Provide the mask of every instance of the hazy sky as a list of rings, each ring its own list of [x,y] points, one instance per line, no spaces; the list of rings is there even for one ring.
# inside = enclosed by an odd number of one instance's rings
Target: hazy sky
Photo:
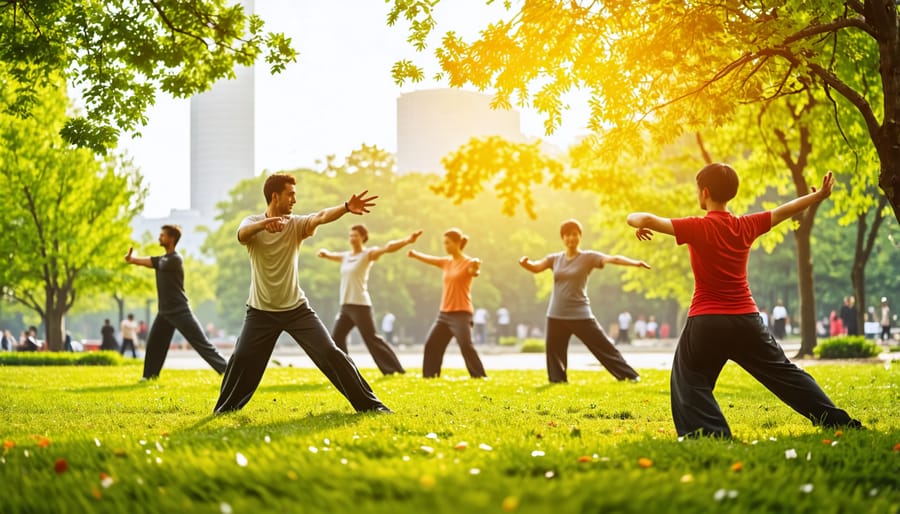
[[[385,22],[389,6],[382,0],[256,0],[256,12],[263,17],[269,30],[286,32],[299,52],[298,61],[279,75],[271,75],[263,63],[256,68],[256,171],[288,169],[314,165],[328,154],[343,156],[362,143],[375,144],[391,151],[396,151],[396,99],[403,92],[447,85],[429,80],[438,69],[431,50],[418,55],[406,42],[406,27],[388,28]],[[134,160],[145,176],[150,190],[145,209],[145,216],[165,216],[171,208],[189,208],[190,128],[189,100],[161,98],[149,113],[149,125],[143,128],[141,138],[123,137],[120,145]],[[438,34],[451,29],[471,37],[503,11],[499,5],[486,7],[483,0],[446,0],[440,4]],[[561,129],[551,137],[544,137],[541,117],[522,109],[522,130],[527,135],[542,137],[564,148],[578,135],[585,133],[586,107],[575,102]],[[409,57],[426,66],[427,82],[397,87],[392,80],[390,70],[395,60]]]

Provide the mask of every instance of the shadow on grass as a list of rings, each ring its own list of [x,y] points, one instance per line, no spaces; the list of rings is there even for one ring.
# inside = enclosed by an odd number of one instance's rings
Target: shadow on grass
[[[155,384],[146,382],[144,383],[132,383],[112,385],[75,388],[68,388],[64,391],[71,393],[105,393],[120,392],[146,389]]]
[[[280,384],[260,386],[257,390],[258,393],[266,393],[279,392],[283,393],[294,392],[310,392],[323,390],[334,387],[330,383],[323,381],[321,382],[308,382],[300,383]]]

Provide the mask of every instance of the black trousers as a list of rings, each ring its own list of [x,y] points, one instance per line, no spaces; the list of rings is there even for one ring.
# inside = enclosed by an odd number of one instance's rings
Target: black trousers
[[[546,356],[549,381],[554,383],[567,381],[567,352],[570,339],[572,335],[578,337],[599,361],[617,380],[634,379],[640,375],[627,363],[622,355],[615,347],[596,319],[567,320],[548,317],[546,323]]]
[[[784,339],[786,336],[786,318],[782,318],[774,320],[773,324],[773,328],[774,336],[778,339]]]
[[[629,330],[628,328],[622,328],[620,325],[616,341],[617,343],[621,343],[628,344],[631,342]]]
[[[443,357],[451,339],[455,337],[460,349],[470,376],[474,378],[484,378],[486,374],[482,363],[473,343],[472,336],[472,313],[460,311],[461,312],[440,312],[428,335],[424,348],[423,367],[423,376],[427,378],[440,377]]]
[[[381,337],[377,335],[372,307],[367,305],[359,305],[343,304],[332,331],[332,337],[336,345],[347,354],[347,338],[352,329],[356,327],[362,336],[365,344],[380,371],[386,375],[396,373],[404,374],[405,371],[395,353]]]
[[[121,354],[124,355],[127,349],[130,347],[133,358],[137,357],[135,345],[133,339],[123,338],[122,343],[120,350]]]
[[[734,361],[794,410],[811,420],[813,424],[832,427],[848,425],[854,422],[847,413],[836,406],[809,374],[792,363],[763,324],[759,314],[742,315],[705,315],[688,318],[676,350],[671,377],[671,405],[675,426],[679,436],[708,435],[731,438],[730,429],[713,395],[713,390],[721,370],[728,360]]]
[[[158,377],[163,366],[176,328],[188,342],[209,365],[220,374],[224,372],[227,364],[224,358],[209,341],[198,320],[190,310],[187,310],[172,314],[158,313],[150,329],[146,346],[143,377],[148,379]]]
[[[880,339],[881,339],[886,342],[890,340],[891,338],[891,326],[889,325],[885,326],[883,325],[881,326],[881,330]]]
[[[292,310],[281,312],[263,311],[248,307],[243,327],[224,375],[219,398],[215,407],[216,414],[241,409],[251,399],[261,380],[279,335],[284,331],[289,333],[330,381],[349,401],[356,411],[368,411],[384,407],[347,354],[337,347],[324,325],[314,311],[306,303]]]

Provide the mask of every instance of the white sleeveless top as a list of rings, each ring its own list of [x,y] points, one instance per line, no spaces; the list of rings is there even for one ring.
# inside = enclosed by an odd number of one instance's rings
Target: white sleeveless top
[[[373,263],[369,257],[370,250],[367,249],[355,255],[350,251],[342,253],[341,269],[340,296],[340,301],[341,305],[362,305],[371,306],[372,302],[367,287],[369,271]]]

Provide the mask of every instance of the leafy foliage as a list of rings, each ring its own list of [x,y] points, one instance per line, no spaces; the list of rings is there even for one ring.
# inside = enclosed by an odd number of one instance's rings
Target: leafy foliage
[[[123,356],[116,352],[110,351],[101,351],[103,352],[73,353],[13,352],[0,353],[0,366],[119,366],[133,361],[126,360]]]
[[[881,353],[881,348],[875,343],[862,336],[846,336],[827,339],[820,343],[815,350],[816,356],[823,359],[844,359],[867,358],[874,357]]]

